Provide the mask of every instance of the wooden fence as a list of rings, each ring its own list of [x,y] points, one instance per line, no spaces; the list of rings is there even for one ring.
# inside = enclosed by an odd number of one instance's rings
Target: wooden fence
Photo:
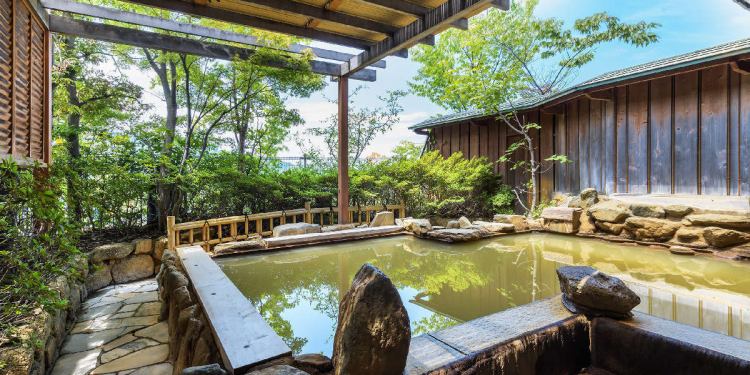
[[[302,222],[322,225],[332,225],[338,222],[337,207],[312,208],[307,203],[304,208],[211,219],[176,224],[174,216],[168,216],[167,221],[167,229],[168,249],[173,250],[179,247],[199,244],[208,252],[215,244],[243,240],[255,235],[268,236],[272,234],[274,226]],[[355,206],[349,208],[349,222],[359,224],[369,224],[378,211],[386,210],[394,212],[395,217],[400,218],[405,217],[405,206],[403,202],[398,205],[385,205]]]

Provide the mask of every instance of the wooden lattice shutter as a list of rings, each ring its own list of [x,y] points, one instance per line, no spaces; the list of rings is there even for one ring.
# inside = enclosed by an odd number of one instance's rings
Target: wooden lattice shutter
[[[11,156],[18,161],[26,163],[33,161],[49,162],[49,63],[49,31],[37,13],[27,0],[0,0],[0,158]]]

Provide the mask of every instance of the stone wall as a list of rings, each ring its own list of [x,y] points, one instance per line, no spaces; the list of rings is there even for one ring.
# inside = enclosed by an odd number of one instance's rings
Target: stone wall
[[[690,255],[697,252],[713,254],[724,258],[735,259],[750,259],[750,216],[746,213],[714,213],[684,205],[672,205],[667,198],[663,204],[626,202],[615,197],[598,196],[593,189],[585,189],[580,196],[572,198],[564,207],[547,208],[543,212],[544,228],[548,231],[597,237],[618,242],[629,241],[644,245],[659,246],[670,249],[673,254]]]
[[[86,287],[90,293],[111,284],[118,284],[146,278],[153,276],[158,268],[163,253],[167,245],[166,238],[162,237],[155,239],[137,239],[130,242],[114,243],[96,247],[89,254],[89,274],[86,280]]]
[[[59,349],[69,330],[75,322],[77,313],[83,300],[87,297],[88,292],[83,282],[77,279],[61,276],[51,284],[50,288],[69,301],[67,307],[54,312],[50,312],[38,309],[27,326],[20,327],[20,336],[23,343],[17,346],[10,346],[0,349],[0,373],[11,375],[43,375],[50,371],[58,356]],[[81,266],[78,271],[83,277],[87,277],[88,269],[85,259],[81,257],[80,262]]]
[[[203,311],[198,301],[197,296],[175,253],[167,250],[163,252],[160,269],[156,277],[159,287],[159,294],[162,304],[160,320],[168,322],[170,349],[170,359],[173,363],[174,375],[180,374],[185,368],[216,363],[221,361],[210,327]]]
[[[79,273],[83,280],[61,277],[49,286],[70,302],[65,308],[52,313],[39,309],[29,324],[20,328],[24,344],[17,346],[10,346],[0,349],[0,366],[0,372],[15,375],[43,375],[49,372],[58,356],[59,349],[76,318],[82,302],[91,294],[106,286],[152,277],[159,266],[161,257],[166,247],[166,238],[140,239],[129,242],[109,244],[96,247],[90,252],[81,256]]]

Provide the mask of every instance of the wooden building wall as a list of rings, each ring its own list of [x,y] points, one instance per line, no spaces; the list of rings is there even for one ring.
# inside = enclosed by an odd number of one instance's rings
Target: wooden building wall
[[[565,154],[574,162],[556,166],[540,176],[541,196],[550,197],[555,192],[575,193],[590,186],[604,193],[650,193],[728,195],[750,195],[750,75],[737,73],[726,64],[665,77],[610,88],[610,99],[596,100],[581,96],[549,109],[534,110],[523,114],[528,121],[538,122],[542,127],[536,134],[538,156],[542,159],[554,154]],[[496,119],[488,118],[447,125],[433,129],[435,145],[444,155],[459,151],[468,156],[483,156],[494,161],[519,137]],[[496,168],[509,184],[525,181],[518,171],[509,171],[502,165]]]
[[[0,158],[12,157],[23,164],[33,161],[48,163],[50,158],[50,68],[50,52],[49,31],[38,11],[28,0],[0,0]]]

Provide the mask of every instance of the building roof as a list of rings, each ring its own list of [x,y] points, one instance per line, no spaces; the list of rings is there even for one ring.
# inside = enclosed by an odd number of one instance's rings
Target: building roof
[[[750,54],[750,38],[727,43],[691,52],[605,73],[560,91],[548,95],[520,100],[510,105],[501,106],[500,111],[512,109],[524,110],[547,104],[568,96],[575,96],[596,88],[613,85],[623,81],[649,77],[658,74],[746,54]],[[434,117],[414,125],[408,128],[417,132],[422,132],[427,129],[451,123],[489,116],[486,112],[475,110]]]

